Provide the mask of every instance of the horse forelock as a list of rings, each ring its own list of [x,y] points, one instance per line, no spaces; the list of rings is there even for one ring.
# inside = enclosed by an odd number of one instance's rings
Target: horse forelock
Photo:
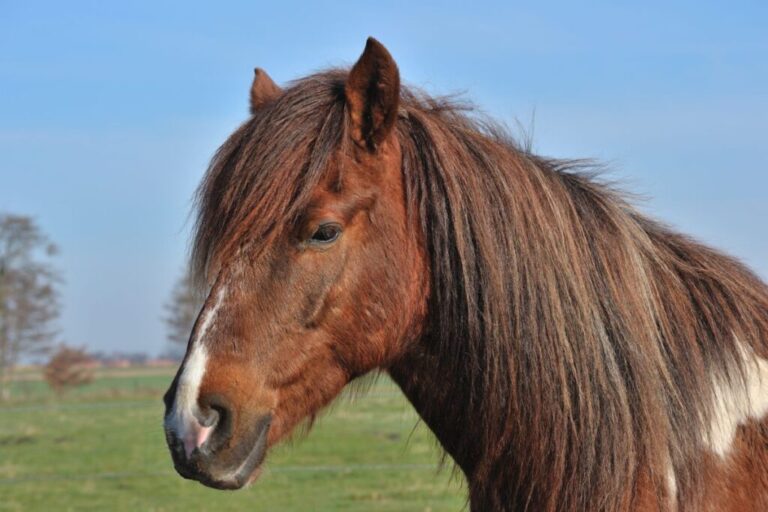
[[[193,271],[201,282],[211,281],[218,267],[240,247],[254,241],[263,246],[269,243],[270,238],[291,224],[306,205],[312,192],[331,169],[328,163],[343,134],[343,79],[339,71],[310,76],[296,82],[273,101],[259,108],[217,151],[196,194],[197,217],[192,248]]]

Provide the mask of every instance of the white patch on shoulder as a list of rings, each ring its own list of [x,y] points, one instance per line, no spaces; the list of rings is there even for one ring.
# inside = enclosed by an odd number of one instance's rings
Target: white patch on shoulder
[[[179,438],[183,439],[189,436],[195,429],[197,425],[196,413],[198,408],[197,404],[199,389],[205,374],[208,358],[208,354],[205,343],[205,335],[215,321],[219,309],[225,295],[225,287],[222,287],[217,294],[214,306],[204,313],[200,326],[191,342],[191,351],[184,363],[184,368],[179,378],[172,410],[166,421],[166,427],[174,431]]]
[[[756,420],[762,419],[768,412],[768,361],[757,356],[752,349],[737,340],[736,342],[743,360],[744,378],[737,378],[729,380],[717,378],[714,383],[714,393],[713,416],[711,420],[709,432],[705,436],[705,441],[713,452],[723,458],[728,455],[739,425],[751,419]]]

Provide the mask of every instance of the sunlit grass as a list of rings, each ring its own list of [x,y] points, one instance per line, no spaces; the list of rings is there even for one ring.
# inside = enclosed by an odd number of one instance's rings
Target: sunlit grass
[[[172,375],[104,376],[57,403],[40,387],[30,402],[0,407],[0,510],[144,510],[159,511],[182,510],[302,510],[333,511],[356,510],[391,511],[462,510],[465,502],[463,485],[452,474],[450,466],[438,472],[439,453],[431,433],[418,422],[415,412],[389,380],[381,378],[368,390],[341,399],[317,421],[311,432],[271,451],[263,477],[251,488],[236,492],[215,491],[181,478],[174,473],[163,439],[161,424],[162,408],[160,397]]]

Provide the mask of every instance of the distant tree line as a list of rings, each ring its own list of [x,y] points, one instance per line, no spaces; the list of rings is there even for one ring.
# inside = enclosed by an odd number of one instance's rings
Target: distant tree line
[[[7,399],[10,393],[9,386],[14,368],[23,356],[46,354],[54,343],[57,334],[55,322],[61,312],[57,292],[62,279],[51,261],[58,252],[57,248],[40,229],[31,217],[0,213],[0,400]]]
[[[110,365],[120,360],[134,366],[147,363],[148,355],[141,353],[87,353],[85,349],[69,347],[57,341],[56,321],[60,314],[59,291],[62,279],[53,262],[59,250],[31,217],[0,212],[0,401],[10,397],[10,385],[15,367],[26,357],[49,356],[49,360],[43,371],[47,381],[58,392],[72,386],[89,382],[93,378],[92,363]],[[186,269],[175,284],[163,315],[170,347],[161,357],[174,359],[182,356],[196,319],[204,301],[204,294],[196,285],[191,273]]]

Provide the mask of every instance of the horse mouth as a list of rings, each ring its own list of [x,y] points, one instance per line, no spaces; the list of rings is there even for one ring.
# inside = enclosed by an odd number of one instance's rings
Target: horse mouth
[[[256,424],[239,443],[231,439],[214,441],[210,446],[204,445],[195,449],[187,458],[179,441],[169,436],[168,442],[175,468],[179,475],[187,479],[194,480],[208,487],[224,490],[235,490],[240,489],[254,482],[260,474],[267,450],[267,442],[271,418],[270,414],[259,419]]]

